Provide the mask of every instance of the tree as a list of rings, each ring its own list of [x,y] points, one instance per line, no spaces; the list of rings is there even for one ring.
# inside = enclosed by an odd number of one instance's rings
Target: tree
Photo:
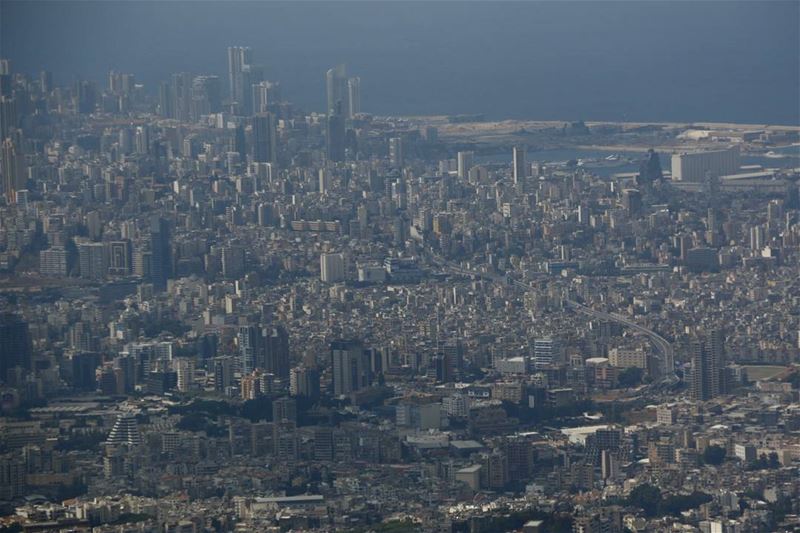
[[[781,465],[778,454],[775,452],[770,452],[769,456],[768,457],[768,468],[772,469],[776,469],[780,468]]]
[[[766,455],[762,453],[759,458],[755,460],[750,462],[747,466],[747,470],[760,470],[768,468],[768,463]]]
[[[698,507],[713,500],[712,496],[703,492],[695,491],[688,495],[675,495],[669,496],[662,501],[661,510],[664,514],[669,514],[679,516],[681,512]]]
[[[642,484],[632,490],[628,498],[628,504],[642,509],[647,517],[652,517],[658,514],[662,498],[661,492],[659,488],[649,484]]]
[[[720,446],[716,445],[709,445],[703,453],[703,460],[706,464],[715,465],[719,465],[725,460],[726,454],[726,449]]]
[[[637,386],[641,383],[644,372],[643,369],[636,367],[630,367],[621,371],[618,376],[618,382],[620,387],[629,388]]]

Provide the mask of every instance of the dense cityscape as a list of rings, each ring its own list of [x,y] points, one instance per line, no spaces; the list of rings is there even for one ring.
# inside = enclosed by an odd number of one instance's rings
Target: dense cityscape
[[[326,86],[317,110],[302,109],[259,62],[259,50],[233,45],[227,49],[227,73],[178,72],[154,88],[137,82],[136,74],[111,70],[103,82],[17,71],[12,60],[0,60],[0,127],[3,195],[0,211],[0,531],[129,532],[281,531],[434,532],[703,532],[798,531],[800,515],[800,125],[491,120],[481,115],[381,117],[360,105],[371,81],[341,64],[319,73]]]

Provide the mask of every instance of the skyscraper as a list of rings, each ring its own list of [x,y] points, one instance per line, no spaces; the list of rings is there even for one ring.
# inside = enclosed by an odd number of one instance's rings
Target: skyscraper
[[[53,88],[53,75],[51,71],[42,70],[39,74],[40,89],[43,94],[48,94]]]
[[[6,381],[10,369],[19,366],[23,368],[30,368],[31,364],[31,341],[27,322],[23,320],[21,316],[11,313],[4,313],[0,315],[0,382]]]
[[[321,281],[328,283],[334,283],[344,281],[345,277],[345,266],[344,257],[342,253],[332,254],[323,253],[320,257]]]
[[[75,81],[74,92],[74,107],[77,112],[81,114],[86,114],[93,113],[96,107],[97,101],[97,90],[96,85],[94,82],[83,80]]]
[[[287,383],[290,377],[290,366],[289,337],[285,328],[280,325],[265,328],[255,325],[246,325],[239,328],[237,339],[239,351],[241,373],[248,374],[254,370],[259,369],[273,375]]]
[[[246,68],[251,62],[252,57],[250,47],[228,47],[228,66],[229,86],[230,96],[232,100],[241,104],[244,100],[244,78],[243,74]]]
[[[404,163],[403,144],[403,139],[400,137],[394,137],[389,139],[389,157],[391,166],[398,168],[402,167]]]
[[[112,445],[122,445],[135,446],[141,444],[142,440],[135,417],[131,414],[127,413],[119,416],[111,430],[107,439],[106,443]]]
[[[260,113],[252,118],[253,150],[253,161],[274,163],[276,159],[276,135],[274,114],[269,113]]]
[[[326,155],[328,160],[334,162],[340,162],[345,160],[345,144],[346,140],[345,117],[342,111],[342,104],[340,100],[328,115],[326,127]]]
[[[17,128],[18,124],[17,103],[16,98],[0,95],[0,141],[8,137],[13,128]]]
[[[108,274],[122,276],[129,275],[132,270],[132,250],[130,241],[126,239],[116,241],[111,241],[107,243],[108,251]]]
[[[11,96],[12,92],[12,84],[13,78],[12,78],[10,61],[7,59],[0,59],[0,96]]]
[[[285,381],[289,379],[290,375],[289,337],[285,328],[278,324],[277,326],[268,328],[264,337],[264,355],[263,368],[266,372],[271,373],[280,379]]]
[[[263,351],[263,339],[260,328],[254,325],[240,326],[237,338],[240,358],[239,365],[242,375],[250,374],[256,367],[259,356]]]
[[[528,177],[528,167],[526,157],[526,151],[524,147],[515,146],[513,149],[513,178],[514,184],[518,184],[522,180]]]
[[[2,146],[2,168],[4,188],[4,193],[8,203],[16,203],[16,192],[24,188],[24,171],[23,156],[10,136],[4,140]]]
[[[457,152],[457,169],[458,177],[465,179],[470,169],[473,165],[473,159],[474,153],[471,151],[466,151],[462,152]]]
[[[161,290],[165,290],[167,280],[172,276],[172,265],[170,235],[169,222],[161,217],[154,217],[151,221],[150,235],[151,255],[151,265],[150,272],[151,280],[155,288]]]
[[[663,180],[663,172],[661,167],[659,155],[651,148],[647,153],[647,157],[640,162],[638,182],[641,186],[648,187],[655,182]]]
[[[348,83],[345,65],[341,64],[333,68],[329,69],[326,73],[326,113],[331,114],[340,103],[342,107],[347,104],[348,88]]]
[[[198,119],[203,115],[220,112],[222,108],[221,82],[218,76],[198,76],[193,79],[192,87],[191,113],[194,120]]]
[[[551,338],[534,339],[534,352],[533,359],[534,367],[538,369],[546,367],[554,363],[558,363],[562,358],[563,349],[559,339]]]
[[[304,396],[315,399],[319,397],[320,393],[320,384],[319,373],[316,369],[300,366],[291,369],[290,374],[290,394],[297,396]]]
[[[724,343],[724,336],[721,330],[712,330],[703,338],[697,338],[691,344],[691,355],[692,367],[690,392],[692,399],[699,401],[709,400],[727,392],[727,387],[724,368],[725,364]]]
[[[347,84],[348,100],[348,117],[351,118],[361,112],[361,104],[360,81],[359,77],[348,78]]]
[[[264,67],[260,65],[255,65],[249,64],[244,66],[241,76],[242,92],[242,99],[238,103],[239,113],[246,116],[252,115],[256,110],[254,107],[254,101],[252,97],[253,87],[257,86],[265,80],[265,74]]]
[[[331,362],[333,373],[333,384],[335,396],[348,394],[369,386],[369,360],[361,342],[341,340],[331,342]]]
[[[222,275],[227,279],[238,279],[244,275],[246,268],[246,254],[243,246],[235,245],[230,246],[223,246],[221,249],[221,257]]]
[[[252,109],[253,113],[265,113],[269,111],[269,106],[273,106],[282,101],[280,82],[262,81],[251,85],[252,101]]]
[[[181,73],[176,73],[172,75],[171,83],[172,111],[174,118],[183,121],[187,121],[190,119],[191,107],[192,89],[193,79],[190,73],[183,72]]]
[[[158,115],[165,118],[175,118],[174,103],[174,98],[172,92],[172,87],[170,83],[166,81],[162,81],[159,85],[159,90],[158,95],[159,99],[158,110]]]
[[[97,280],[103,278],[107,272],[106,251],[104,243],[85,242],[78,245],[80,276],[85,279]]]

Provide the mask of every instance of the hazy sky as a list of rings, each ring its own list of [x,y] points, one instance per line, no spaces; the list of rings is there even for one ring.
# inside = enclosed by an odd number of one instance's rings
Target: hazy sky
[[[484,113],[493,118],[640,120],[705,120],[799,124],[800,111],[800,1],[543,2],[180,2],[18,1],[0,0],[0,54],[11,59],[15,71],[34,73],[41,69],[52,70],[59,84],[81,77],[102,81],[110,68],[133,73],[151,90],[172,72],[214,73],[226,78],[226,46],[252,46],[256,62],[266,65],[269,78],[282,82],[284,96],[310,110],[324,109],[324,70],[338,62],[347,63],[350,74],[362,77],[363,110],[384,114]]]

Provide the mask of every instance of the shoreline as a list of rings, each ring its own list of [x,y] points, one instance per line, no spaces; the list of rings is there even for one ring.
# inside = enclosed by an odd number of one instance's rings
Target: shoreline
[[[671,122],[613,121],[583,121],[587,127],[598,126],[620,126],[632,128],[653,127],[659,127],[673,129],[701,129],[738,131],[743,130],[790,131],[800,132],[800,125],[786,125],[755,123],[714,122],[698,121]],[[489,130],[494,129],[507,130],[515,127],[519,129],[545,129],[567,125],[577,121],[563,120],[508,119],[466,122],[450,122],[450,117],[458,115],[429,115],[427,116],[398,116],[406,120],[423,124],[444,126],[450,129],[475,128]]]

